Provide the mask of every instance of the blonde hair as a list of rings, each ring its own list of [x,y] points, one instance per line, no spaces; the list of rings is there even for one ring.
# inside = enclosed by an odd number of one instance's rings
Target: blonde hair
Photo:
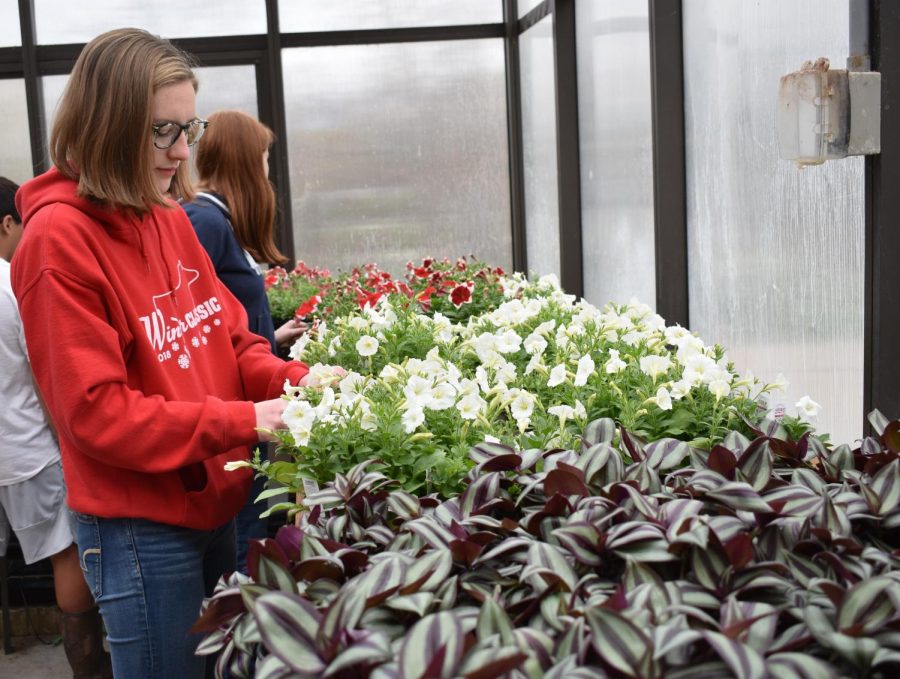
[[[242,248],[246,249],[257,261],[281,264],[287,260],[274,243],[273,236],[276,208],[276,200],[273,188],[266,175],[262,160],[264,154],[274,141],[274,134],[269,128],[248,114],[235,110],[224,110],[209,115],[209,126],[195,153],[195,162],[201,186],[215,190],[223,196],[229,208],[234,232]]]
[[[77,195],[111,206],[133,209],[138,214],[148,211],[153,205],[168,205],[166,195],[160,191],[153,176],[152,118],[151,109],[153,95],[163,87],[189,81],[196,92],[198,84],[192,69],[194,65],[192,58],[169,42],[140,29],[126,28],[108,31],[89,42],[79,55],[61,100],[49,143],[51,159],[60,172],[78,183]],[[188,163],[181,163],[171,185],[173,196],[191,195]]]

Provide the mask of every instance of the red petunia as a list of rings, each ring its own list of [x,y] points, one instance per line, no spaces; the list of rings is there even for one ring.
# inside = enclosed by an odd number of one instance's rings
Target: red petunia
[[[316,311],[318,305],[321,301],[321,297],[318,295],[314,295],[301,304],[295,311],[295,316],[299,318],[303,318]]]
[[[474,287],[474,283],[470,282],[466,282],[455,287],[451,293],[450,298],[455,308],[459,309],[462,305],[471,301],[472,291]]]

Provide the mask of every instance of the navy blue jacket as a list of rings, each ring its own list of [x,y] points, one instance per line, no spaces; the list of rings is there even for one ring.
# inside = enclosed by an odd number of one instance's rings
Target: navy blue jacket
[[[207,198],[201,193],[193,201],[183,205],[201,243],[209,255],[218,276],[243,305],[248,315],[250,330],[268,340],[274,353],[276,351],[274,326],[261,272],[251,264],[251,258],[241,247],[232,229],[224,199],[216,194],[210,194],[212,199]],[[217,205],[214,200],[222,205]]]

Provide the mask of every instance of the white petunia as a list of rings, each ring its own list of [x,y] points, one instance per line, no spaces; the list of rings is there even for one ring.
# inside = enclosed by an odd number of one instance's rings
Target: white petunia
[[[559,364],[552,369],[551,369],[547,385],[549,387],[554,387],[566,382],[566,368],[564,364]]]
[[[532,332],[524,341],[524,347],[527,353],[532,354],[530,355],[542,354],[548,345],[548,344],[545,338],[536,332]]]
[[[518,351],[522,343],[522,340],[518,333],[511,329],[508,329],[497,337],[496,350],[502,354],[512,353]]]
[[[816,418],[821,410],[821,405],[814,401],[808,395],[804,395],[795,405],[799,415],[803,418],[810,420]]]
[[[243,468],[248,468],[252,466],[249,460],[236,460],[225,463],[224,468],[225,471],[234,471]]]
[[[314,407],[306,400],[291,400],[282,412],[282,420],[288,429],[292,430],[296,427],[300,426],[311,427],[316,419],[316,412]]]
[[[667,372],[672,366],[672,362],[667,356],[649,355],[641,358],[639,362],[641,371],[651,377],[655,381],[661,375]]]
[[[731,389],[729,383],[723,379],[718,378],[711,381],[708,385],[708,389],[715,397],[717,401],[729,394]]]
[[[408,380],[403,389],[404,396],[411,407],[417,407],[422,408],[428,406],[433,399],[432,388],[432,384],[430,380],[417,375],[413,375]]]
[[[302,357],[307,346],[311,340],[310,333],[305,333],[297,339],[291,347],[289,354],[292,359],[297,360],[301,360]]]
[[[664,387],[660,387],[657,391],[655,398],[656,405],[663,411],[667,411],[672,409],[672,400],[669,391]]]
[[[427,403],[427,407],[432,410],[444,410],[454,405],[457,393],[455,388],[447,382],[443,382],[436,385],[432,390],[432,397],[431,401]]]
[[[524,371],[524,374],[527,375],[531,374],[534,370],[544,366],[543,359],[543,354],[537,353],[532,356],[527,365]]]
[[[691,383],[685,380],[680,380],[671,384],[670,389],[670,397],[675,400],[680,400],[689,394],[692,387]]]
[[[356,343],[356,349],[359,355],[363,357],[368,357],[374,355],[377,351],[379,347],[379,341],[374,337],[367,335],[363,335]]]
[[[471,394],[462,398],[456,405],[457,410],[459,411],[462,418],[468,420],[475,420],[486,403],[478,394]]]
[[[584,420],[587,416],[587,413],[585,407],[580,400],[576,399],[576,403],[573,414],[575,418]]]
[[[605,371],[609,374],[615,374],[624,370],[628,365],[620,359],[619,351],[615,349],[610,349],[610,358],[605,365]]]
[[[559,418],[561,427],[565,422],[567,420],[573,418],[575,412],[573,407],[563,404],[558,405],[547,408],[547,412]]]
[[[389,383],[396,381],[399,377],[400,373],[396,366],[391,364],[388,364],[383,367],[379,374],[379,377],[386,382]]]
[[[579,359],[575,377],[573,382],[574,386],[582,386],[586,385],[588,379],[593,373],[595,369],[595,364],[590,355],[586,354]]]
[[[411,433],[424,422],[424,412],[422,408],[418,406],[415,406],[406,410],[401,417],[401,421],[407,434]]]
[[[358,330],[364,330],[368,329],[369,325],[368,321],[364,316],[354,315],[347,321],[347,325],[351,328]]]

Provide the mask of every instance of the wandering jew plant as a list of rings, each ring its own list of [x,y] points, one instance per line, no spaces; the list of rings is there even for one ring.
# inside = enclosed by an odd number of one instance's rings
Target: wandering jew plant
[[[876,434],[855,447],[829,445],[807,430],[795,438],[781,423],[766,419],[747,432],[729,431],[708,450],[668,437],[651,442],[608,418],[592,419],[570,446],[539,449],[484,442],[470,448],[463,492],[453,497],[415,496],[365,461],[306,496],[296,526],[282,527],[275,539],[254,543],[248,561],[250,576],[235,574],[221,580],[194,629],[206,634],[198,653],[218,653],[217,676],[253,677],[509,678],[632,677],[644,679],[716,677],[763,678],[894,677],[900,665],[900,424],[875,413],[870,418]]]

